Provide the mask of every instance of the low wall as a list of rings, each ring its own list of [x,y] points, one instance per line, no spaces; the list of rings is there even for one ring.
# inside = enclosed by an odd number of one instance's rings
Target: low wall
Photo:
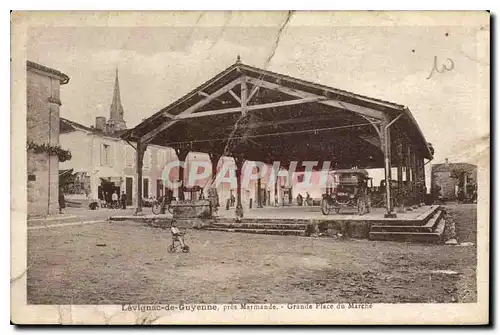
[[[170,204],[171,210],[173,214],[173,219],[183,219],[206,218],[212,218],[212,212],[210,200],[204,199],[202,200],[193,200],[175,201]]]

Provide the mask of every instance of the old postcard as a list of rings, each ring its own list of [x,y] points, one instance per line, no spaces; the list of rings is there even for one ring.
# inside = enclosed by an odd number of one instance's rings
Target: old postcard
[[[490,17],[488,12],[12,12],[12,123],[11,322],[19,324],[488,324],[489,287]]]

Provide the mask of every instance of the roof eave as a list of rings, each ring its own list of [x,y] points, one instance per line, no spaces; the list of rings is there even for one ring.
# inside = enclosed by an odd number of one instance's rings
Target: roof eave
[[[43,73],[49,74],[59,79],[61,85],[67,84],[70,80],[69,76],[59,71],[37,63],[31,61],[27,61],[26,64],[28,69],[29,68],[34,69],[38,71],[45,72]]]
[[[427,141],[421,129],[416,120],[410,111],[408,107],[404,106],[402,110],[404,114],[408,117],[418,131],[419,134],[421,138],[424,143],[425,148],[427,152],[427,159],[432,160],[433,156],[430,149]]]

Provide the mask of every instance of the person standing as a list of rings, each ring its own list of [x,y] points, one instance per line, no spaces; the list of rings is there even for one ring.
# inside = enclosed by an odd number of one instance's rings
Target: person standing
[[[113,207],[118,207],[118,195],[116,191],[115,190],[112,194],[112,201]]]
[[[298,206],[302,206],[303,204],[303,198],[301,194],[299,193],[297,196],[297,204]]]
[[[232,208],[235,204],[235,197],[232,190],[230,190],[230,204]]]
[[[122,207],[122,209],[126,209],[126,199],[127,201],[126,195],[124,191],[122,191],[121,197],[120,199]]]
[[[62,188],[59,188],[59,194],[58,198],[59,208],[59,214],[62,214],[65,207],[65,200],[64,193]]]
[[[212,210],[212,214],[217,214],[219,205],[219,199],[217,191],[218,190],[214,187],[215,188],[209,188],[208,191],[208,198],[210,202]]]
[[[304,202],[305,206],[310,206],[313,205],[309,202],[311,202],[311,198],[309,193],[307,191],[306,193],[306,197]]]

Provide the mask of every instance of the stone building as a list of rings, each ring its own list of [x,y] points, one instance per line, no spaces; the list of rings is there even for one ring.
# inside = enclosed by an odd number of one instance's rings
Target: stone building
[[[89,127],[67,119],[61,118],[61,131],[60,140],[62,144],[73,152],[71,160],[61,164],[61,169],[71,169],[81,184],[73,189],[66,189],[66,198],[70,204],[86,206],[89,201],[98,199],[105,200],[106,195],[116,191],[120,194],[123,190],[127,196],[127,204],[131,205],[136,197],[135,193],[136,177],[134,172],[135,160],[135,149],[129,144],[118,137],[119,132],[112,132],[106,131],[101,122],[101,117],[97,117],[95,126]],[[175,152],[166,147],[152,146],[147,152],[144,165],[143,188],[144,198],[163,196],[163,188],[157,189],[157,181],[161,181],[163,168],[167,160],[175,159]]]
[[[61,103],[60,96],[60,86],[69,83],[69,77],[63,73],[36,63],[27,61],[27,141],[28,145],[27,156],[27,188],[28,216],[44,216],[58,213],[58,198],[59,194],[58,189],[59,158],[56,152],[59,145],[59,115]]]
[[[477,166],[469,163],[451,163],[446,158],[445,163],[439,164],[435,164],[432,166],[431,181],[433,186],[440,186],[444,200],[455,200],[457,196],[457,191],[459,186],[463,187],[467,185],[476,184],[477,182]]]

